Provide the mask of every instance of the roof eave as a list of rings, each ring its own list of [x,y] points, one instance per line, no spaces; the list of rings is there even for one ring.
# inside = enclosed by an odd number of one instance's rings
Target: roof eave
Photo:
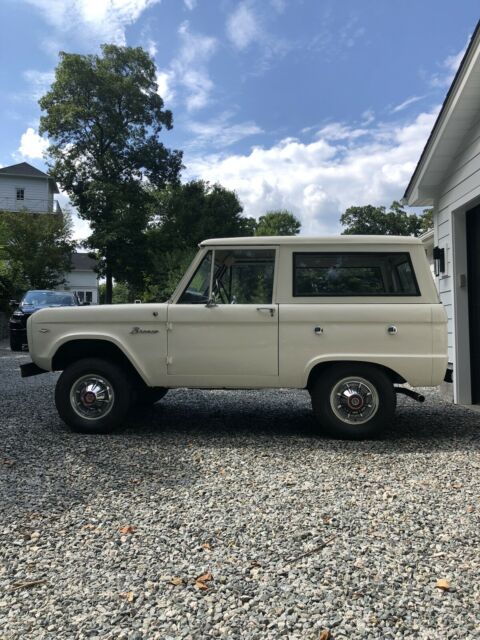
[[[457,71],[440,110],[413,174],[406,189],[402,200],[407,204],[411,206],[430,206],[434,203],[435,194],[433,190],[424,191],[418,186],[421,178],[434,150],[435,144],[440,130],[448,114],[449,109],[454,101],[458,91],[459,87],[478,44],[480,41],[480,20],[479,20]]]

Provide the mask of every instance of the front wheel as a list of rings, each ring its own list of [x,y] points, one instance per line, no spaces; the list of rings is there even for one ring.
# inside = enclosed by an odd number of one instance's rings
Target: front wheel
[[[62,373],[57,383],[55,391],[55,403],[61,419],[74,430],[83,433],[108,433],[121,424],[130,407],[132,390],[128,379],[119,367],[113,363],[105,360],[94,358],[87,358],[71,364]]]
[[[334,437],[357,440],[368,438],[375,436],[388,424],[393,420],[396,404],[396,397],[392,382],[384,372],[372,366],[360,364],[336,365],[327,370],[317,378],[311,391],[312,405],[314,413],[324,430]]]

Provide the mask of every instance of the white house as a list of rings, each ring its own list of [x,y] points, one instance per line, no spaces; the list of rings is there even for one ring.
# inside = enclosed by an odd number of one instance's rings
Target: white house
[[[75,292],[81,302],[87,302],[93,304],[99,304],[98,287],[98,274],[94,271],[97,264],[95,259],[89,257],[87,253],[74,253],[72,256],[72,264],[71,271],[65,275],[66,283],[57,288],[63,290],[71,290]]]
[[[59,193],[56,182],[47,174],[27,163],[23,162],[18,164],[0,168],[0,210],[7,211],[17,211],[26,210],[36,213],[56,213],[61,211],[58,201],[54,200],[54,195]]]
[[[53,177],[25,162],[10,166],[0,168],[0,211],[6,211],[15,212],[24,211],[36,214],[46,214],[61,213],[60,205],[53,197],[60,192]],[[95,270],[96,262],[85,253],[74,253],[72,257],[72,267],[70,272],[64,275],[66,283],[57,288],[75,291],[82,302],[89,302],[93,304],[98,304],[98,276]]]
[[[479,21],[435,124],[405,193],[403,202],[412,206],[432,206],[434,210],[433,260],[441,299],[447,311],[449,322],[449,359],[453,374],[453,395],[456,402],[464,404],[480,404],[480,25]]]

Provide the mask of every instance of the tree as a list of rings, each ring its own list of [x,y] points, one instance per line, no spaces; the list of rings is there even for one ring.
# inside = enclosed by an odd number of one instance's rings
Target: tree
[[[12,295],[23,289],[46,288],[54,288],[64,281],[64,274],[71,269],[71,257],[75,244],[72,240],[70,220],[62,214],[34,214],[25,212],[1,213],[0,222],[1,231],[0,235],[3,239],[2,255],[4,262],[2,274],[4,279],[13,287]]]
[[[287,210],[273,210],[260,217],[255,232],[255,236],[290,236],[297,235],[300,231],[301,227],[301,223],[292,213]]]
[[[145,253],[145,233],[150,213],[150,191],[144,187],[149,183],[157,188],[176,183],[182,166],[182,152],[168,150],[159,140],[160,131],[172,128],[172,112],[164,109],[163,99],[157,94],[156,71],[153,60],[143,49],[102,44],[102,55],[83,55],[61,52],[53,83],[49,91],[38,101],[44,114],[40,121],[40,134],[48,134],[51,143],[48,150],[52,175],[68,194],[80,217],[90,222],[91,234],[85,244],[98,252],[100,272],[106,279],[106,303],[112,301],[112,279],[135,279],[141,270]]]
[[[143,297],[147,300],[167,298],[172,292],[195,253],[200,242],[211,237],[234,237],[251,235],[253,219],[241,217],[243,208],[235,193],[218,184],[211,185],[202,179],[157,190],[152,194],[156,201],[154,219],[148,231],[148,250],[151,268],[145,282],[145,291]]]
[[[384,206],[377,207],[370,205],[349,207],[341,217],[340,222],[345,228],[342,233],[349,235],[388,235],[419,236],[433,226],[431,209],[425,209],[422,215],[408,214],[399,202],[393,201],[388,212]]]

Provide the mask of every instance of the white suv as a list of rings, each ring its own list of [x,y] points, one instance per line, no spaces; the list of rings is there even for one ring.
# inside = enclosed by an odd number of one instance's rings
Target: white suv
[[[314,412],[322,428],[337,437],[362,438],[373,435],[393,419],[397,391],[421,399],[410,387],[437,385],[443,380],[447,364],[446,314],[439,300],[421,241],[408,237],[344,236],[320,238],[306,237],[268,237],[213,239],[201,243],[198,253],[169,302],[39,310],[28,321],[28,342],[33,362],[23,366],[22,375],[33,375],[45,371],[62,370],[54,397],[61,418],[74,429],[84,432],[107,432],[122,422],[133,404],[158,402],[170,388],[186,387],[212,389],[298,388],[310,391]]]

